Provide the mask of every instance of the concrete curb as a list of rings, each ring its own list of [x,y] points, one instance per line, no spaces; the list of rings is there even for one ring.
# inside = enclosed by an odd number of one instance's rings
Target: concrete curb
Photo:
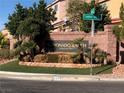
[[[72,81],[81,82],[85,81],[83,82],[88,81],[92,82],[101,81],[124,81],[124,78],[105,78],[98,76],[83,75],[71,75],[57,74],[41,74],[27,73],[16,72],[12,72],[0,71],[0,78],[5,78],[14,79],[29,80],[36,80],[40,81],[38,80],[43,81],[69,81],[67,82]]]

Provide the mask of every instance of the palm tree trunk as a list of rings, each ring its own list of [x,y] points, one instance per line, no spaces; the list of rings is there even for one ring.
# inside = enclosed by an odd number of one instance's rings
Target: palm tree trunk
[[[117,55],[118,53],[118,59],[117,64],[121,64],[121,57],[120,53],[121,41],[117,41],[118,45],[117,43],[118,51]]]
[[[121,65],[121,57],[120,52],[121,42],[119,40],[119,62]]]

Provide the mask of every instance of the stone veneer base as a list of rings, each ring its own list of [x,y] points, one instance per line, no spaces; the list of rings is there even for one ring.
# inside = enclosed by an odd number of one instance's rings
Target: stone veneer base
[[[44,63],[30,62],[19,62],[19,65],[22,65],[36,67],[52,67],[65,68],[88,68],[92,66],[89,64],[74,64],[60,63]],[[92,67],[96,67],[101,66],[101,64],[93,64]]]

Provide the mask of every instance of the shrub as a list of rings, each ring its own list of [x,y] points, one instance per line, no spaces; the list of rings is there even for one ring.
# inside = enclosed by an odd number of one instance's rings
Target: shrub
[[[23,57],[23,61],[25,62],[29,62],[32,61],[30,55],[27,55]]]
[[[13,50],[5,49],[1,49],[0,52],[0,58],[5,59],[11,59],[15,57],[17,57],[17,55],[15,51]]]
[[[77,63],[75,62],[79,63],[83,63],[81,61],[83,60],[80,61],[79,59],[80,62],[76,61],[77,62],[74,61],[72,56],[74,55],[72,54],[68,54],[64,53],[60,54],[62,53],[49,53],[45,55],[41,54],[36,55],[33,60],[35,62],[41,62],[54,63]]]
[[[1,49],[0,52],[0,57],[4,59],[10,58],[10,50],[6,49]]]
[[[59,62],[62,63],[73,63],[72,55],[70,54],[63,53],[65,54],[60,54],[59,57]]]
[[[10,51],[7,49],[1,49],[0,52],[0,57],[4,59],[9,58],[10,54]]]
[[[47,62],[47,55],[43,54],[39,54],[35,56],[33,60],[35,62],[43,62],[41,63]]]
[[[68,53],[49,53],[51,54],[47,54],[48,60],[48,62],[57,63],[73,63],[72,55],[74,54]]]
[[[48,64],[49,62],[52,63],[58,63],[58,58],[59,60],[58,54],[47,54],[48,60]]]
[[[80,64],[85,63],[84,57],[83,54],[74,54],[76,55],[72,55],[73,63],[75,63]]]

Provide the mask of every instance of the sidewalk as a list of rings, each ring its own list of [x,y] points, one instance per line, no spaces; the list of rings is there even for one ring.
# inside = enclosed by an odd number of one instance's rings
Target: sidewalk
[[[28,73],[24,73],[10,72],[0,71],[0,78],[16,79],[27,80],[34,80],[49,81],[81,81],[79,82],[88,81],[124,81],[124,78],[110,77],[111,78],[104,77],[101,75],[97,76],[85,75],[70,75],[56,74],[40,74]]]

